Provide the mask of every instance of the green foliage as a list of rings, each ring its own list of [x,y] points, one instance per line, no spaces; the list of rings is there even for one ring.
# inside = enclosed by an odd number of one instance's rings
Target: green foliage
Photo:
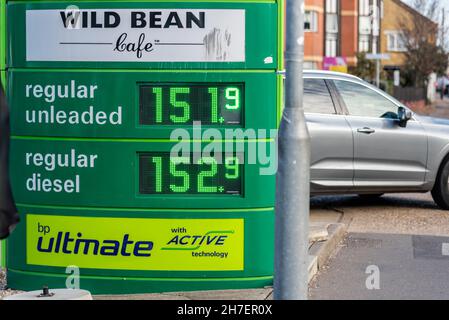
[[[435,72],[440,76],[446,74],[449,56],[442,47],[427,41],[422,41],[419,45],[412,47],[410,46],[405,54],[406,58],[404,69],[404,74],[407,84],[419,87],[425,86],[431,73]]]
[[[400,16],[397,23],[398,28],[401,32],[401,39],[406,49],[404,53],[405,57],[405,65],[403,69],[403,74],[406,84],[418,87],[422,87],[426,86],[429,76],[434,72],[440,75],[445,74],[448,66],[449,54],[444,50],[445,36],[445,27],[437,24],[441,11],[441,0],[414,0],[411,4],[414,9],[421,14],[416,14],[412,20],[407,20],[404,16]],[[441,39],[439,44],[436,39],[440,33]]]
[[[376,76],[376,66],[375,61],[366,59],[366,54],[362,52],[357,54],[357,64],[356,66],[352,66],[348,68],[348,72],[365,80],[370,82],[374,80]]]

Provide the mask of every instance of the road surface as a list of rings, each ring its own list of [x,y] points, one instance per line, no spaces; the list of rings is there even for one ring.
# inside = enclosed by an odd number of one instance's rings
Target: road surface
[[[449,212],[439,210],[433,202],[429,194],[403,194],[399,195],[387,195],[379,199],[365,200],[356,196],[320,197],[312,199],[311,210],[312,215],[340,214],[340,220],[348,225],[348,236],[337,252],[319,273],[311,285],[310,299],[449,299]]]

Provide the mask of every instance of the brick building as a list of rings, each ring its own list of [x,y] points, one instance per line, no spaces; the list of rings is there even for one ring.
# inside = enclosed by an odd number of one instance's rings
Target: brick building
[[[357,52],[367,52],[378,53],[380,48],[380,31],[381,19],[383,15],[383,0],[305,0],[305,69],[323,69],[325,61],[329,58],[342,57],[348,65],[355,65],[357,61],[356,56]]]
[[[373,53],[386,53],[390,54],[390,60],[382,60],[382,65],[385,70],[399,70],[403,64],[405,47],[402,42],[398,28],[398,21],[403,17],[410,22],[414,19],[424,19],[430,28],[437,29],[438,25],[404,3],[400,0],[305,0],[305,69],[326,69],[326,61],[330,58],[341,57],[348,66],[356,65],[357,61],[356,55],[360,52]]]
[[[412,24],[414,19],[421,19],[428,30],[434,30],[435,37],[430,38],[429,41],[435,42],[438,28],[438,24],[429,19],[404,3],[400,0],[385,0],[385,14],[382,20],[381,47],[382,52],[386,53],[390,56],[390,60],[383,60],[382,63],[383,68],[388,71],[396,70],[400,70],[405,58],[404,53],[406,49],[402,39],[399,22],[400,20],[404,21],[408,24]]]

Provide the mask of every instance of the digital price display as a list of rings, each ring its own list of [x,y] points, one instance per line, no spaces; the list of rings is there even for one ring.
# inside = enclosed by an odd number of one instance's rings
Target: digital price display
[[[243,154],[240,153],[228,154],[223,155],[221,160],[215,157],[194,157],[193,154],[189,157],[170,157],[170,152],[149,152],[149,153],[139,153],[139,188],[140,194],[205,194],[228,195],[241,195],[243,170]]]
[[[242,125],[242,118],[244,106],[244,83],[187,83],[165,84],[142,84],[139,89],[140,121],[140,125],[191,125],[195,121],[200,121],[202,125]]]

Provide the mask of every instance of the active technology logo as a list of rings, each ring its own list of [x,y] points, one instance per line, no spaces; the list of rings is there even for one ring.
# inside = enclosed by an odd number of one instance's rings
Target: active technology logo
[[[202,235],[186,235],[186,234],[174,236],[167,244],[167,245],[160,250],[191,251],[192,257],[210,257],[227,258],[229,252],[209,251],[205,251],[199,250],[212,246],[217,246],[221,247],[225,245],[225,241],[228,239],[229,235],[234,234],[234,230],[226,230],[222,231],[210,231]]]

